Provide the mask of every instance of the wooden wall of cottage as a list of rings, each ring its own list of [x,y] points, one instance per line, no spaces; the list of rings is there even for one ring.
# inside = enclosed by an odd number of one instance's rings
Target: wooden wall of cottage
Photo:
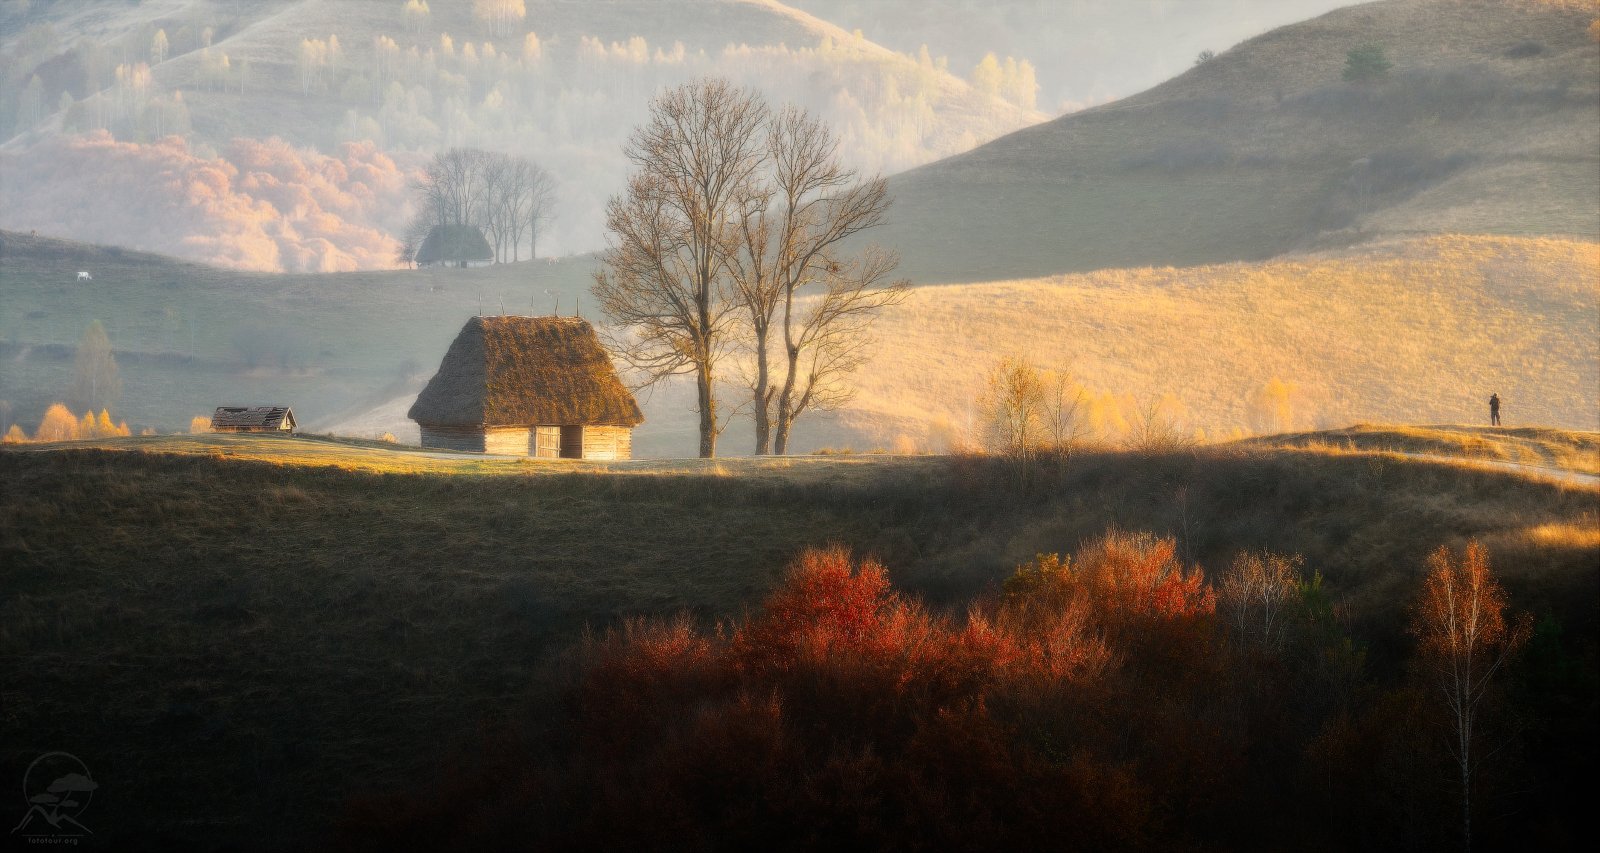
[[[631,459],[631,428],[614,426],[464,427],[421,424],[420,429],[422,447],[504,455],[533,456],[542,458]]]

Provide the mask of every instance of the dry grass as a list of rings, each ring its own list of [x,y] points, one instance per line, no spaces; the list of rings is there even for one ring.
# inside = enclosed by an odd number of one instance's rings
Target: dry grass
[[[1213,440],[1237,435],[1253,424],[1253,401],[1275,377],[1292,385],[1290,428],[1325,428],[1357,422],[1461,422],[1486,416],[1490,391],[1501,394],[1507,424],[1546,424],[1567,429],[1600,430],[1600,339],[1594,322],[1600,307],[1600,245],[1547,239],[1439,237],[1269,262],[1184,269],[1117,270],[1026,281],[923,288],[886,314],[876,330],[881,342],[858,380],[860,394],[841,418],[846,440],[887,443],[904,433],[921,446],[942,446],[954,436],[973,435],[984,372],[1004,355],[1023,354],[1042,366],[1071,365],[1085,384],[1107,396],[1126,420],[1146,401],[1171,394],[1189,426]]]
[[[1418,454],[1507,463],[1595,475],[1600,473],[1600,433],[1567,431],[1543,428],[1503,428],[1442,425],[1421,427],[1403,426],[1377,426],[1364,424],[1344,429],[1308,433],[1275,435],[1247,440],[1244,444],[1265,447],[1298,447],[1336,451],[1371,451]]]
[[[1591,535],[1600,491],[1440,463],[1292,450],[1215,450],[1163,455],[1083,454],[1019,492],[1003,462],[962,458],[851,457],[614,463],[529,462],[401,451],[382,444],[195,434],[0,451],[0,670],[8,735],[0,763],[65,744],[91,764],[110,796],[95,829],[158,837],[179,848],[198,839],[252,839],[272,847],[304,837],[342,796],[417,771],[448,744],[537,686],[542,657],[589,624],[604,625],[631,614],[735,615],[770,592],[784,563],[805,548],[837,542],[883,559],[896,585],[958,611],[1037,553],[1070,551],[1114,525],[1174,537],[1184,559],[1221,567],[1240,548],[1304,554],[1370,642],[1398,642],[1400,609],[1428,549],[1475,535],[1495,543],[1518,607],[1555,611],[1577,628],[1592,624],[1597,550]]]

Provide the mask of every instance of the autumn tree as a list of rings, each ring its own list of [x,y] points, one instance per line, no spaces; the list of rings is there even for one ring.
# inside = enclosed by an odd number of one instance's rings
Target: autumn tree
[[[526,10],[524,0],[473,0],[472,9],[474,18],[486,25],[491,33],[496,36],[507,36],[525,16]]]
[[[633,168],[625,193],[610,200],[607,207],[608,243],[592,291],[603,311],[622,331],[614,340],[624,361],[643,374],[647,383],[686,373],[696,378],[700,457],[714,457],[719,423],[716,396],[717,366],[727,350],[736,307],[726,275],[731,255],[739,244],[739,213],[764,158],[768,112],[758,95],[719,79],[706,79],[668,90],[651,101],[649,119],[634,131],[623,151]]]
[[[1045,432],[1048,404],[1046,380],[1042,372],[1031,362],[1021,357],[1004,357],[989,371],[980,404],[988,447],[994,451],[1019,458],[1029,456],[1042,445]]]
[[[1527,638],[1532,630],[1526,614],[1508,624],[1504,591],[1490,573],[1488,549],[1473,539],[1459,558],[1443,545],[1428,557],[1422,595],[1413,613],[1412,630],[1419,640],[1419,670],[1446,713],[1451,756],[1457,776],[1463,846],[1470,850],[1472,841],[1473,791],[1482,760],[1483,724],[1497,675],[1510,656]]]
[[[79,437],[79,421],[67,407],[59,403],[55,403],[48,408],[34,436],[36,441],[57,441],[74,440]]]
[[[88,410],[113,407],[121,397],[121,383],[118,369],[108,337],[100,320],[94,320],[79,339],[74,361],[74,378],[68,394],[68,400],[75,408],[80,406]]]
[[[1300,590],[1302,558],[1298,555],[1288,556],[1263,551],[1238,554],[1221,577],[1217,590],[1218,610],[1222,612],[1236,637],[1246,644],[1269,650],[1278,649],[1285,640],[1289,611]]]
[[[427,23],[430,16],[430,10],[426,0],[407,0],[403,8],[402,13],[405,26],[411,33],[420,33]]]
[[[737,197],[738,246],[728,254],[733,293],[743,313],[755,362],[751,388],[757,454],[786,453],[794,424],[807,410],[836,408],[852,395],[846,379],[859,367],[868,327],[880,309],[901,300],[909,283],[887,281],[899,257],[872,245],[853,252],[842,248],[848,240],[882,223],[890,203],[883,179],[862,180],[839,161],[837,141],[824,123],[795,106],[776,112],[767,123],[764,168]],[[774,346],[780,348],[776,377],[771,363]]]

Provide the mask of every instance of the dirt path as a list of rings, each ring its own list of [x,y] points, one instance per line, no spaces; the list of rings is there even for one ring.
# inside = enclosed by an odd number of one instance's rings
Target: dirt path
[[[1586,473],[1558,467],[1505,461],[1429,454],[1403,452],[1398,455],[1414,459],[1484,467],[1549,479],[1571,484],[1593,487],[1600,487],[1600,475]]]

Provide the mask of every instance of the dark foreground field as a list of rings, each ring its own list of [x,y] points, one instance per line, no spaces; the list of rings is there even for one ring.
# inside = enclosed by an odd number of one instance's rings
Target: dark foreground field
[[[0,779],[17,777],[36,754],[62,749],[85,760],[101,787],[86,818],[101,844],[269,849],[322,840],[350,801],[425,784],[447,755],[474,749],[483,727],[506,728],[554,702],[565,650],[589,627],[604,629],[629,616],[689,613],[703,624],[752,611],[778,585],[787,564],[808,547],[838,544],[883,560],[893,587],[958,616],[1037,553],[1073,551],[1112,527],[1173,537],[1179,559],[1216,573],[1241,549],[1304,555],[1306,573],[1320,572],[1338,618],[1377,684],[1404,678],[1407,616],[1429,551],[1478,538],[1490,548],[1514,610],[1534,614],[1573,670],[1564,707],[1539,725],[1568,734],[1574,720],[1593,720],[1596,602],[1600,587],[1600,489],[1510,471],[1360,452],[1242,447],[1152,455],[1087,454],[1021,471],[992,460],[931,457],[587,466],[443,458],[301,441],[196,437],[0,452],[0,705],[4,718]],[[1533,737],[1530,755],[1594,756],[1593,730],[1558,750]],[[1569,791],[1550,786],[1533,812],[1555,814],[1557,840]]]

